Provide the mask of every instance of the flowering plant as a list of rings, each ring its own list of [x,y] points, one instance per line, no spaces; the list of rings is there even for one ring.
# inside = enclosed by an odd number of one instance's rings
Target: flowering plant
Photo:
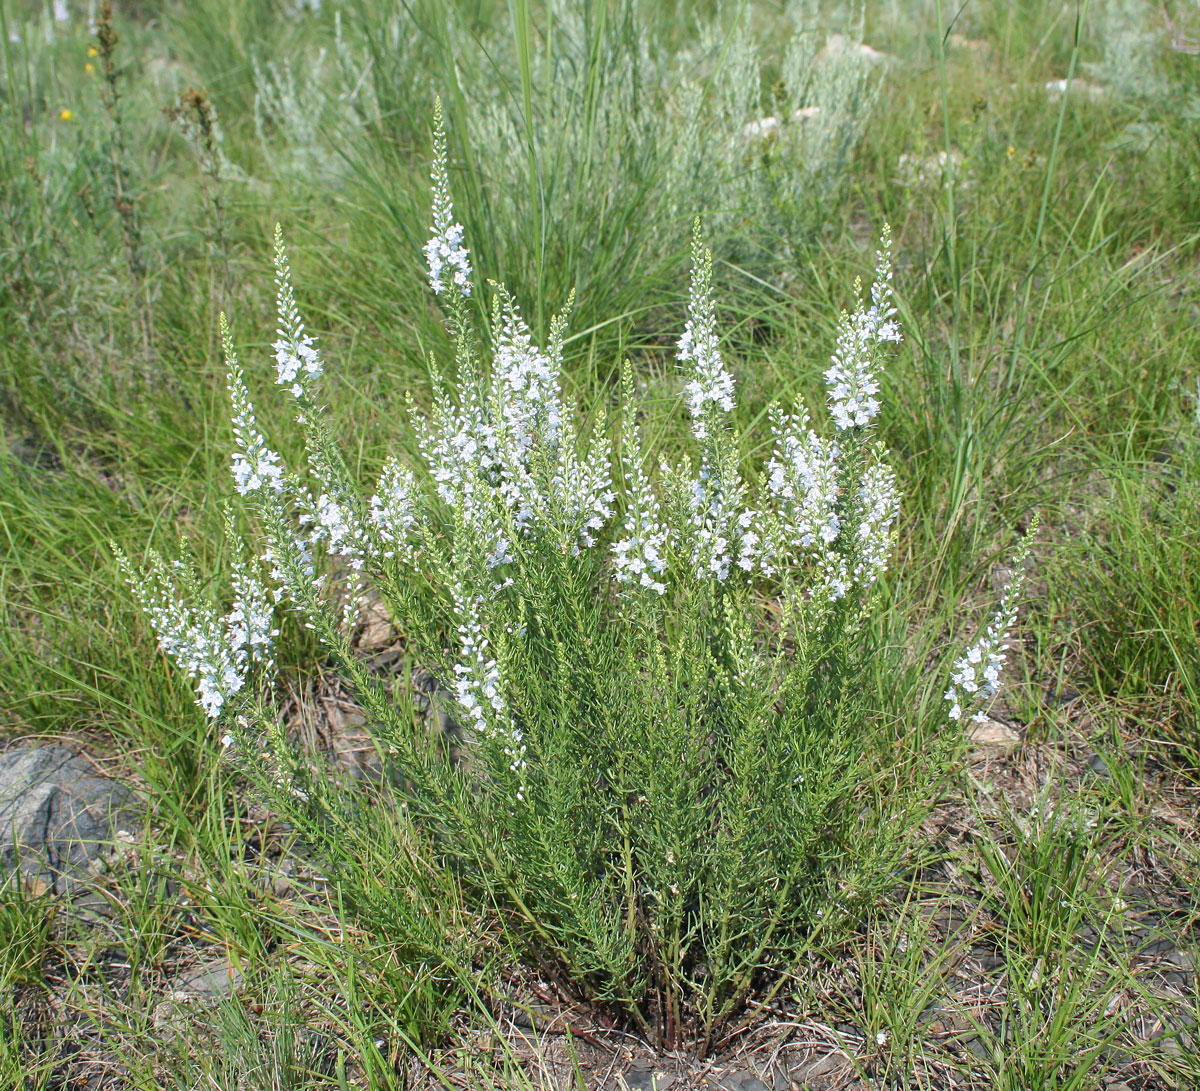
[[[438,381],[428,415],[410,407],[424,465],[418,472],[391,457],[369,495],[359,488],[328,429],[320,400],[321,358],[296,308],[287,258],[277,231],[277,381],[294,398],[308,456],[304,469],[287,468],[259,430],[228,327],[222,323],[233,411],[234,481],[262,527],[271,586],[249,561],[236,568],[237,604],[228,616],[203,606],[194,572],[155,560],[143,580],[130,577],[166,649],[198,679],[201,704],[224,725],[247,770],[268,768],[285,804],[311,813],[369,837],[370,815],[349,809],[284,738],[276,712],[247,679],[271,659],[271,595],[315,634],[352,684],[378,738],[401,810],[484,906],[494,907],[523,950],[595,1000],[615,1006],[667,1043],[695,1034],[705,1043],[754,996],[771,996],[815,929],[889,882],[904,832],[897,803],[869,790],[885,738],[868,700],[893,662],[872,628],[873,605],[890,556],[900,507],[895,474],[873,433],[883,352],[901,337],[891,302],[890,239],[885,229],[869,300],[842,315],[827,381],[829,428],[819,431],[803,405],[772,412],[773,449],[761,470],[751,472],[731,422],[737,387],[721,350],[710,257],[696,228],[687,321],[677,349],[696,456],[653,468],[636,419],[631,369],[625,368],[623,422],[611,439],[603,417],[586,430],[561,390],[567,312],[554,319],[541,348],[505,287],[494,284],[487,360],[466,309],[475,276],[453,209],[439,113],[428,273],[456,343],[457,383]],[[463,761],[356,657],[330,575],[347,572],[350,608],[368,580],[378,590],[418,661],[446,683],[445,698],[463,730]],[[954,684],[969,689],[961,663]]]

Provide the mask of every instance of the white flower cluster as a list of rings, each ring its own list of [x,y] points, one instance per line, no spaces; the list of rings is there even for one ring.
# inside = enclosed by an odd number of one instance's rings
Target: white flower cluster
[[[433,185],[432,236],[424,247],[432,290],[439,295],[444,290],[448,278],[464,298],[470,296],[472,271],[469,259],[469,251],[463,246],[464,228],[455,221],[449,187],[447,143],[442,117],[440,97],[435,104],[434,161],[431,176]]]
[[[882,575],[893,547],[899,504],[895,474],[862,436],[847,441],[848,459],[837,441],[818,436],[803,405],[791,414],[772,409],[773,448],[757,492],[761,509],[747,504],[750,489],[739,473],[740,454],[725,417],[734,407],[734,385],[719,352],[711,280],[711,256],[696,237],[687,324],[678,357],[693,369],[685,390],[700,457],[698,472],[670,471],[663,476],[685,484],[687,525],[674,531],[663,517],[662,506],[644,472],[636,429],[627,424],[627,508],[620,540],[613,546],[615,579],[665,595],[671,571],[670,551],[678,545],[696,577],[725,583],[736,570],[745,577],[774,575],[783,567],[806,561],[814,568],[813,595],[832,601],[842,598],[855,586],[868,591]],[[878,410],[878,386],[871,372],[876,345],[900,339],[890,306],[890,237],[885,228],[870,304],[843,319],[835,366],[826,372],[832,421],[839,431],[849,423],[868,426]]]
[[[524,770],[526,749],[522,733],[512,721],[504,698],[502,678],[497,660],[487,654],[491,643],[484,634],[481,620],[482,602],[456,591],[454,598],[456,612],[459,618],[460,660],[455,666],[455,693],[457,701],[466,714],[471,727],[483,736],[500,744],[513,772],[519,774]],[[518,789],[517,797],[522,799],[522,790]]]
[[[281,226],[275,227],[274,258],[277,293],[277,313],[278,319],[277,338],[273,345],[277,370],[277,384],[288,387],[293,395],[298,398],[311,391],[312,384],[321,376],[322,366],[312,338],[305,335],[305,327],[296,307],[290,276],[290,267],[283,241]]]
[[[410,546],[417,524],[417,518],[414,500],[417,490],[414,474],[393,456],[386,461],[380,476],[376,491],[369,501],[370,518],[383,545],[382,555],[389,559],[406,559],[410,554]]]
[[[721,582],[727,580],[734,561],[745,572],[753,572],[761,536],[752,529],[759,517],[759,512],[741,507],[744,491],[738,471],[729,462],[706,457],[692,483],[691,496],[692,565],[699,578],[711,577]]]
[[[948,718],[957,722],[965,712],[974,709],[974,719],[981,722],[984,718],[982,705],[997,692],[1001,672],[1006,660],[1008,631],[1015,625],[1023,573],[1019,570],[1003,593],[1000,606],[983,635],[954,666],[950,686],[944,695],[950,706]]]
[[[894,545],[895,526],[899,513],[899,499],[895,472],[892,467],[881,461],[876,461],[868,467],[862,476],[857,499],[855,546],[856,553],[852,570],[853,581],[865,590],[874,585],[885,570]]]
[[[344,558],[356,573],[362,573],[371,558],[409,556],[417,522],[414,506],[415,485],[413,475],[392,458],[385,466],[375,495],[364,504],[339,457],[332,438],[324,433],[320,415],[309,408],[301,411],[300,421],[309,425],[308,463],[316,494],[294,479],[287,490],[300,528],[308,528],[295,535],[291,545],[295,561],[304,572],[313,573],[312,552],[322,548],[328,555]],[[276,226],[274,259],[277,288],[278,340],[274,343],[280,385],[290,383],[293,396],[312,395],[312,383],[321,375],[321,365],[294,298],[289,265],[280,227]],[[239,447],[234,459],[235,481],[241,493],[248,494],[267,483],[276,494],[285,491],[279,456],[265,448],[265,442],[256,429],[229,336],[225,346]],[[351,592],[363,577],[356,576]],[[353,592],[346,608],[352,608]]]
[[[564,413],[561,391],[563,317],[555,318],[547,350],[539,349],[507,290],[499,285],[494,314],[496,333],[490,382],[485,385],[468,367],[459,371],[459,402],[456,406],[444,390],[438,391],[431,419],[416,422],[420,445],[439,497],[488,543],[490,563],[494,568],[512,559],[509,525],[520,535],[553,533],[561,545],[574,551],[595,545],[597,533],[612,516],[615,496],[611,483],[609,444],[601,437],[584,456],[580,451],[575,431]]]
[[[235,561],[233,574],[234,602],[228,614],[222,615],[202,598],[196,573],[182,561],[174,561],[169,567],[158,554],[152,554],[147,572],[135,572],[127,557],[114,546],[114,551],[136,601],[155,629],[161,648],[174,659],[181,669],[196,681],[197,702],[214,721],[232,697],[244,688],[252,666],[272,667],[274,642],[279,630],[273,627],[273,596],[263,583],[255,565],[240,557]]]
[[[361,571],[371,551],[372,544],[369,531],[352,502],[340,499],[326,491],[318,495],[308,521],[312,527],[310,541],[313,547],[324,544],[329,555],[345,558],[353,569]]]
[[[668,565],[667,551],[671,543],[670,526],[663,520],[660,502],[643,468],[640,438],[633,420],[627,416],[624,427],[624,449],[629,468],[625,475],[627,486],[626,509],[621,531],[624,536],[613,545],[614,573],[619,582],[635,582],[640,586],[661,595],[668,589],[665,581]],[[627,379],[626,390],[631,386]]]
[[[279,494],[284,489],[283,468],[280,456],[268,447],[264,436],[258,429],[254,410],[232,344],[232,339],[226,318],[223,313],[220,318],[222,337],[228,371],[228,388],[231,396],[232,424],[235,446],[232,456],[232,471],[236,489],[244,497],[263,489]]]
[[[890,305],[892,295],[891,244],[890,231],[885,225],[881,247],[877,254],[876,276],[871,289],[871,305],[861,306],[853,313],[843,312],[839,325],[835,351],[831,358],[832,366],[825,372],[830,410],[836,427],[840,430],[866,426],[877,414],[881,405],[876,397],[880,389],[874,370],[878,345],[901,340],[899,326],[894,320],[895,308]]]
[[[428,420],[414,419],[421,450],[429,469],[437,494],[447,505],[472,519],[482,519],[487,485],[493,478],[499,464],[498,445],[495,431],[488,421],[474,375],[459,375],[461,390],[460,405],[454,405],[447,390],[439,385],[436,392],[432,415]]]
[[[801,405],[798,412],[786,415],[779,408],[772,411],[772,429],[775,439],[774,451],[766,467],[766,487],[775,504],[779,519],[778,547],[785,558],[798,552],[820,552],[826,550],[839,536],[841,525],[838,509],[838,447],[833,440],[820,438],[811,427],[807,409]]]
[[[708,439],[712,422],[710,406],[723,413],[728,413],[735,407],[733,377],[725,368],[719,346],[712,289],[712,254],[702,246],[698,222],[693,243],[693,267],[690,286],[688,316],[683,334],[678,344],[677,360],[690,367],[692,378],[686,385],[685,391],[696,438],[701,444]]]
[[[543,352],[533,343],[531,331],[520,315],[512,297],[503,286],[498,286],[494,307],[494,323],[499,329],[494,348],[493,365],[493,394],[513,456],[525,458],[536,441],[549,450],[557,449],[562,425],[560,382],[561,361],[554,358],[552,339],[550,352]]]
[[[694,435],[700,448],[700,468],[690,487],[692,547],[691,563],[698,577],[725,581],[734,563],[746,573],[754,569],[762,538],[753,528],[759,520],[759,513],[742,509],[745,491],[737,466],[737,451],[730,438],[727,416],[735,406],[733,377],[725,368],[719,348],[712,283],[712,255],[702,242],[699,220],[694,231],[688,313],[684,333],[679,342],[677,358],[691,369],[691,378],[685,387]]]

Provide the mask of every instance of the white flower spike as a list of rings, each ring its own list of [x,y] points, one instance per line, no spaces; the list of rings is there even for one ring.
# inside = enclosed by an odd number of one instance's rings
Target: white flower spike
[[[885,225],[877,258],[876,275],[871,291],[870,307],[860,305],[854,313],[843,312],[839,325],[835,352],[831,358],[832,366],[825,372],[830,413],[839,431],[867,426],[879,412],[880,404],[876,396],[881,391],[875,370],[879,345],[901,340],[899,325],[893,318],[897,310],[889,304],[892,296],[891,243],[890,229]]]
[[[305,334],[305,326],[295,303],[290,274],[290,267],[280,225],[276,224],[274,239],[274,260],[277,291],[277,338],[273,345],[277,371],[277,383],[288,388],[296,399],[311,392],[312,386],[322,373],[322,365],[312,338]]]
[[[424,249],[429,271],[430,286],[435,294],[440,294],[446,289],[448,281],[463,297],[470,297],[472,270],[469,259],[469,250],[463,246],[464,227],[455,221],[449,185],[447,144],[440,97],[435,102],[434,161],[431,175],[433,187],[432,234]]]

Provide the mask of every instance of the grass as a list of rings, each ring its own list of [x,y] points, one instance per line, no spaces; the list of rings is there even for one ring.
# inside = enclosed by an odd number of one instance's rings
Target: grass
[[[37,3],[0,3],[0,324],[0,709],[10,738],[63,742],[112,759],[147,805],[146,826],[92,882],[91,919],[9,876],[0,891],[0,1080],[27,1089],[103,1069],[119,1087],[400,1088],[410,1072],[443,1086],[590,1086],[634,1040],[512,957],[513,938],[479,918],[393,815],[333,869],[231,772],[186,683],[157,652],[106,545],[112,539],[135,560],[185,535],[207,571],[228,572],[223,526],[230,441],[216,314],[229,311],[247,362],[269,351],[245,339],[270,328],[270,227],[283,222],[305,311],[333,368],[328,398],[345,431],[350,469],[368,480],[389,450],[413,451],[403,401],[429,402],[431,367],[453,353],[428,297],[419,249],[427,231],[429,112],[435,92],[446,101],[456,203],[484,275],[508,280],[538,335],[574,287],[579,300],[567,349],[570,394],[588,411],[612,405],[623,359],[652,407],[642,431],[672,451],[688,426],[671,408],[691,217],[702,212],[713,236],[722,320],[742,399],[737,423],[754,458],[766,452],[766,405],[802,395],[815,406],[847,283],[869,273],[879,224],[893,224],[906,343],[884,378],[883,436],[900,474],[904,516],[879,639],[897,650],[895,672],[866,697],[904,736],[936,718],[926,664],[968,638],[1003,584],[1013,540],[1041,513],[1026,608],[999,717],[1019,733],[1012,749],[919,739],[940,762],[921,840],[889,891],[843,930],[815,928],[792,981],[713,1050],[714,1062],[742,1072],[787,1064],[815,1086],[1064,1088],[1196,1086],[1197,834],[1194,794],[1200,759],[1196,557],[1197,170],[1200,76],[1153,11],[1111,0],[1081,11],[1041,4],[867,3],[860,31],[834,5],[553,3],[275,6],[244,0],[120,8],[109,83],[79,9],[62,25]],[[300,720],[337,741],[350,718],[306,632],[285,631],[279,659]],[[795,107],[802,71],[808,95],[845,94],[852,123],[819,139],[801,127],[748,146],[742,125]],[[833,33],[856,33],[889,58],[841,84],[809,67]],[[243,978],[236,994],[158,1011],[195,963],[231,965]],[[380,673],[406,681],[410,652],[396,633],[356,635]],[[259,385],[260,419],[272,438],[288,436],[287,409]],[[201,115],[192,88],[217,112],[220,145],[179,120]],[[1045,84],[1069,76],[1105,90],[1052,97]],[[700,1077],[676,1057],[652,1056],[684,1081]],[[797,184],[797,156],[822,165]]]

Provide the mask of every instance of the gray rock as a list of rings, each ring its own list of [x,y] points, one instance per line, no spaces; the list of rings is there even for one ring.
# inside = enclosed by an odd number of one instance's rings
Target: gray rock
[[[168,1040],[174,1038],[178,1030],[190,1021],[189,1011],[212,1008],[231,996],[241,988],[243,981],[242,970],[232,966],[226,958],[217,958],[194,966],[172,979],[166,986],[166,998],[155,1005],[152,1015],[153,1025]]]
[[[982,755],[988,752],[1003,753],[1018,747],[1021,743],[1021,737],[1013,728],[998,721],[986,718],[981,721],[972,723],[968,733],[970,740]]]
[[[1068,706],[1079,700],[1082,694],[1076,689],[1067,685],[1060,686],[1052,682],[1043,695],[1043,704],[1047,707]]]
[[[625,1091],[664,1091],[676,1081],[674,1076],[656,1071],[653,1067],[645,1064],[634,1064],[618,1077],[620,1087]]]
[[[182,974],[171,983],[170,998],[177,1002],[214,1002],[236,991],[242,983],[242,972],[223,958],[203,963]]]
[[[719,1080],[718,1087],[723,1091],[770,1091],[766,1084],[757,1076],[748,1072],[729,1072]]]
[[[60,457],[47,442],[40,440],[35,436],[8,438],[9,455],[30,470],[54,472],[61,471],[63,467]]]
[[[118,826],[132,824],[127,807],[132,793],[116,781],[98,774],[91,763],[62,747],[21,747],[0,751],[0,872],[18,868],[29,878],[45,878],[57,893],[68,892],[80,877],[98,865],[107,854]]]
[[[789,1085],[793,1091],[807,1091],[811,1088],[828,1087],[835,1079],[837,1074],[848,1070],[849,1066],[844,1054],[833,1051],[809,1057],[789,1071]]]

